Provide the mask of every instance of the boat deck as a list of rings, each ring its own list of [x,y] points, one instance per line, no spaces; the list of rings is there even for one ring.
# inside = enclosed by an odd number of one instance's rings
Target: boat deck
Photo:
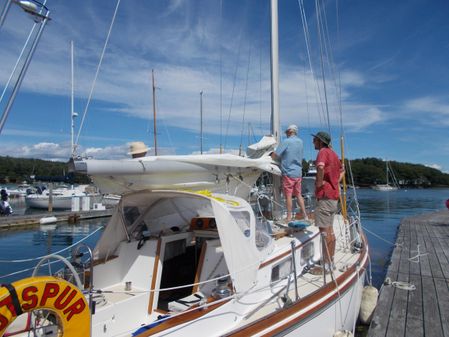
[[[359,257],[359,254],[351,254],[345,253],[341,250],[336,250],[335,257],[336,270],[332,273],[334,275],[326,274],[326,283],[323,275],[314,275],[308,272],[299,277],[297,281],[298,293],[300,300],[312,294],[320,289],[327,283],[332,282],[344,273],[349,265],[354,264]],[[285,303],[279,299],[283,296],[286,292],[284,287],[277,287],[280,292],[278,296],[273,296],[272,300],[268,302],[257,310],[251,312],[241,324],[242,326],[254,321],[261,319],[271,313],[284,307]],[[288,298],[295,302],[295,283],[292,281],[289,288],[288,294]]]
[[[400,336],[438,336],[449,337],[449,210],[435,212],[402,219],[398,232],[397,245],[393,252],[387,276],[391,281],[405,282],[415,286],[416,290],[406,290],[392,285],[384,285],[380,293],[379,301],[370,326],[368,337]]]
[[[334,258],[335,266],[336,267],[332,274],[320,275],[314,275],[309,272],[303,273],[297,280],[297,289],[299,301],[311,295],[322,288],[325,284],[334,282],[351,266],[360,258],[360,253],[352,253],[344,236],[344,223],[336,220],[334,227],[336,238],[336,249]],[[295,302],[296,294],[295,284],[292,280],[287,293],[284,283],[281,282],[279,286],[274,286],[272,290],[273,294],[272,298],[247,314],[244,320],[240,323],[240,327],[262,319],[269,314],[277,311],[284,307],[285,303],[280,299],[283,297]],[[277,245],[282,246],[287,246],[292,239],[288,236],[277,240]]]

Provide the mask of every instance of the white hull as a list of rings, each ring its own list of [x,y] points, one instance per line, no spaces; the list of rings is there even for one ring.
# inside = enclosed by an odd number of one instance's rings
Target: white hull
[[[49,204],[49,200],[48,196],[33,197],[27,196],[29,197],[25,197],[26,205],[28,208],[47,209],[48,209]],[[72,197],[53,197],[52,206],[53,204],[53,209],[71,209],[72,201]]]
[[[391,185],[384,184],[382,185],[375,185],[371,187],[373,189],[379,191],[395,191],[399,188]]]

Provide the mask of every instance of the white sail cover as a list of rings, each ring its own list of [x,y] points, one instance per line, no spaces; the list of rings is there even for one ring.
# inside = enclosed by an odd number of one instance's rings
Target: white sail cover
[[[122,194],[128,192],[149,189],[207,189],[212,191],[234,195],[246,198],[252,186],[263,171],[280,175],[280,169],[268,154],[255,159],[229,154],[213,154],[207,155],[149,156],[135,159],[109,160],[102,160],[86,159],[73,161],[71,165],[72,170],[90,175],[98,188],[104,193]]]

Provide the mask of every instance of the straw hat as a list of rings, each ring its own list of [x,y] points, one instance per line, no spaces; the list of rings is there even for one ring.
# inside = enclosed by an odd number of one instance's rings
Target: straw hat
[[[130,151],[127,153],[130,155],[138,154],[142,153],[146,153],[148,151],[148,147],[142,142],[140,141],[136,141],[138,142],[131,142],[130,145]]]

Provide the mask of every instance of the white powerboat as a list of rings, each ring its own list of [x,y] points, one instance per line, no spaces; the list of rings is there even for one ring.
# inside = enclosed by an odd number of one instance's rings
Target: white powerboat
[[[50,200],[50,195],[51,193],[52,206],[53,209],[65,209],[67,210],[72,208],[72,201],[75,197],[79,199],[89,197],[89,198],[98,196],[98,193],[91,193],[86,191],[87,185],[83,185],[73,188],[56,188],[50,193],[49,189],[45,189],[41,194],[30,194],[25,196],[26,207],[31,208],[48,209]],[[91,200],[88,201],[91,203]]]

